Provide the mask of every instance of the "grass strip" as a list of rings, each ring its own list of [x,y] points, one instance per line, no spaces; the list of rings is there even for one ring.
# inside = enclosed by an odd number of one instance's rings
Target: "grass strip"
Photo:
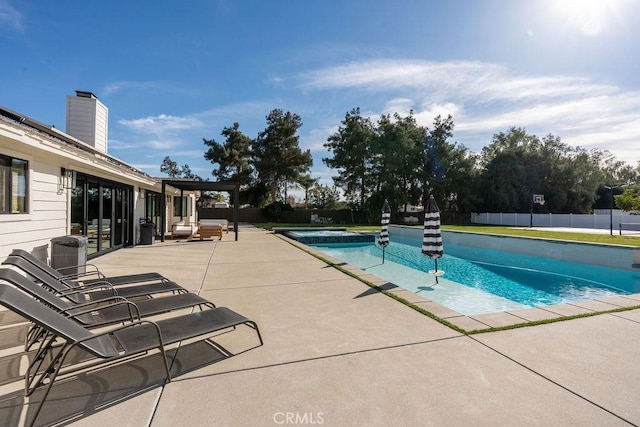
[[[471,335],[508,330],[553,323],[570,320],[581,318],[591,317],[600,315],[616,313],[638,309],[640,309],[640,305],[635,305],[633,306],[623,307],[602,311],[598,311],[554,318],[533,321],[529,321],[512,325],[471,330],[466,332],[467,335]]]

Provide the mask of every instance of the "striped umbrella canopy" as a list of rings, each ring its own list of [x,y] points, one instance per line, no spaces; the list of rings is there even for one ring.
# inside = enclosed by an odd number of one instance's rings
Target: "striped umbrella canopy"
[[[384,204],[382,208],[381,227],[380,235],[378,240],[378,244],[382,247],[383,251],[383,264],[385,257],[385,249],[389,244],[389,240],[388,225],[390,221],[391,211],[390,207],[386,198]]]
[[[433,195],[431,195],[425,207],[424,230],[423,236],[422,253],[430,258],[434,259],[435,265],[435,269],[428,272],[436,276],[436,283],[438,276],[444,274],[443,270],[438,270],[438,258],[442,257],[444,252],[440,227],[441,223],[440,218],[440,212]]]

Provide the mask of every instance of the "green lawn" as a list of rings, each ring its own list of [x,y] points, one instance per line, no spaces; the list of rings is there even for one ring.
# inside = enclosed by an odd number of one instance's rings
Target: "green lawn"
[[[551,239],[567,241],[575,241],[602,244],[632,246],[640,246],[640,236],[618,236],[614,230],[614,235],[566,232],[538,230],[516,227],[497,226],[485,225],[443,225],[442,230],[448,230],[490,234],[495,235],[504,235],[525,237]],[[256,223],[255,226],[270,230],[274,228],[291,228],[314,227],[322,228],[324,225],[295,224],[291,223]],[[378,231],[381,227],[377,225],[366,226],[360,225],[333,225],[336,227],[343,227],[350,230],[359,231]],[[414,226],[418,229],[422,226]]]

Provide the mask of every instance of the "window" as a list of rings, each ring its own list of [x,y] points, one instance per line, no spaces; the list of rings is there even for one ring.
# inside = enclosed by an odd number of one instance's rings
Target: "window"
[[[190,207],[189,198],[188,196],[180,197],[176,195],[173,199],[173,215],[182,217],[189,216]]]
[[[0,214],[14,214],[27,213],[27,176],[28,162],[22,160],[0,155]]]

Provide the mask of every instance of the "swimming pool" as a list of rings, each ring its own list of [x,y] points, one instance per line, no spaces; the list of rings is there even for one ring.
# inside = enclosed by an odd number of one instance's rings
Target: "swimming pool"
[[[371,242],[375,241],[375,235],[370,233],[359,233],[347,231],[343,228],[334,228],[312,229],[306,228],[308,229],[275,229],[274,231],[279,234],[283,234],[288,237],[306,244],[331,243],[346,243],[367,242]]]
[[[363,244],[322,244],[313,246],[324,253],[368,272],[378,277],[465,315],[479,314],[565,303],[575,301],[636,293],[640,293],[640,272],[616,269],[480,248],[445,243],[445,255],[439,260],[438,267],[446,273],[436,282],[434,276],[428,273],[434,266],[433,261],[420,253],[420,240],[402,239],[403,243],[393,242],[386,248],[385,264],[381,262],[382,250],[375,243]]]

